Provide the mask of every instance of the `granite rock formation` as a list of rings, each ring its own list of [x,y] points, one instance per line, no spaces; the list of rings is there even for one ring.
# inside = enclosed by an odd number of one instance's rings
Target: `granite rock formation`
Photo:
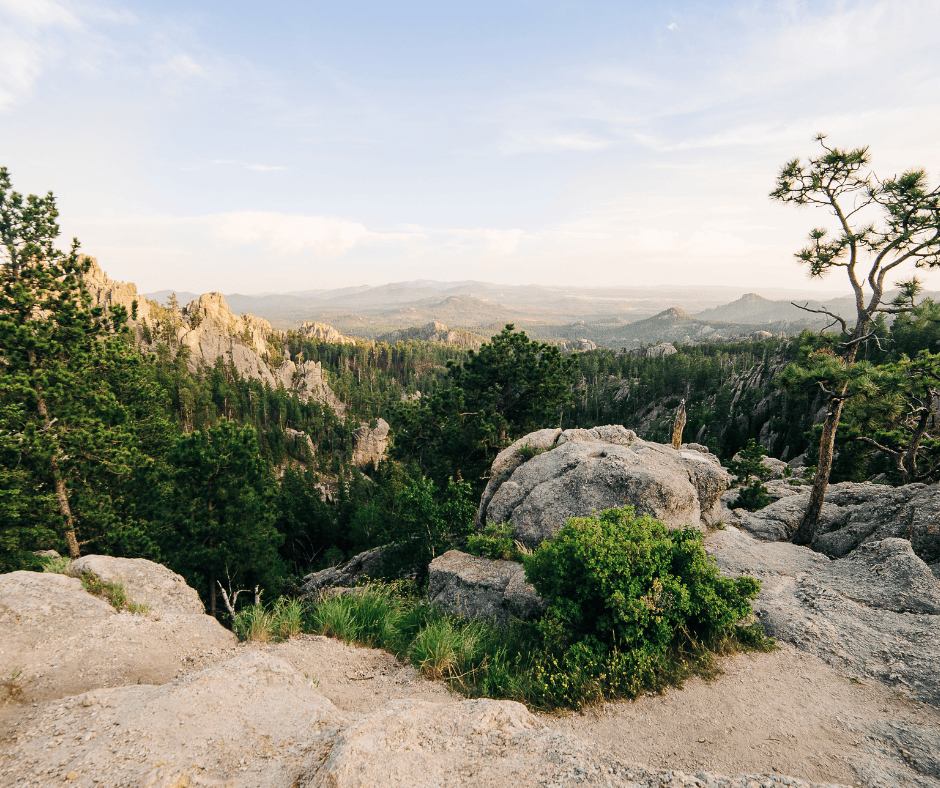
[[[469,555],[456,550],[451,550],[434,559],[429,566],[429,600],[451,613],[471,618],[489,619],[504,625],[514,618],[530,619],[545,611],[545,604],[531,584],[526,583],[524,569],[521,564],[511,561],[495,560]]]
[[[721,516],[720,497],[729,485],[729,477],[714,455],[688,448],[676,450],[670,446],[644,441],[622,426],[616,425],[588,429],[544,430],[527,435],[500,453],[492,465],[491,479],[483,495],[476,522],[478,530],[487,522],[511,522],[516,538],[530,548],[551,537],[572,517],[589,515],[593,512],[633,505],[638,514],[648,514],[673,527],[693,526],[702,528],[716,522]]]

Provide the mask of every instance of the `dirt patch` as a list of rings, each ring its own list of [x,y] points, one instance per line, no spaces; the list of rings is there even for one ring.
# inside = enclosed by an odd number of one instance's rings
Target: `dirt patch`
[[[940,774],[932,774],[931,751],[940,752],[940,714],[935,708],[907,699],[874,682],[853,683],[820,659],[782,643],[780,650],[769,654],[741,655],[723,661],[724,673],[715,683],[694,679],[664,695],[645,695],[636,700],[601,704],[581,714],[538,714],[545,725],[594,743],[618,759],[650,768],[726,774],[786,775],[809,781],[875,786],[940,786]],[[364,716],[391,700],[412,699],[446,703],[460,700],[443,682],[427,681],[416,671],[385,652],[353,646],[321,636],[300,636],[287,643],[238,647],[269,651],[320,682],[318,689],[343,711]]]

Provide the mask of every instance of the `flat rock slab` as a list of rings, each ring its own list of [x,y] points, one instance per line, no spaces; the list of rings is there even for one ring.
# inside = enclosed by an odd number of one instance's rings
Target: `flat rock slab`
[[[849,677],[873,678],[914,698],[940,707],[940,676],[936,669],[940,652],[940,585],[906,540],[890,539],[866,543],[848,557],[832,561],[803,547],[784,542],[764,543],[730,526],[706,539],[706,549],[713,555],[722,571],[729,575],[750,574],[762,579],[763,588],[753,607],[767,634],[794,644],[799,649],[821,657]]]
[[[342,731],[327,760],[312,779],[302,784],[307,788],[456,788],[467,785],[476,788],[504,788],[508,786],[603,786],[607,788],[778,788],[782,786],[811,786],[805,782],[784,777],[748,776],[726,777],[710,773],[688,774],[680,771],[651,770],[617,760],[581,739],[547,728],[520,703],[482,699],[441,705],[417,701],[395,701]]]
[[[96,690],[47,705],[40,716],[29,719],[17,736],[15,745],[0,758],[0,785],[11,785],[32,770],[39,785],[68,785],[84,788],[131,786],[162,788],[203,785],[284,788],[295,784],[299,776],[315,768],[327,753],[338,729],[349,721],[303,676],[277,657],[246,651],[234,659],[213,668],[161,686],[135,686]]]
[[[85,591],[78,579],[51,573],[16,572],[0,575],[0,676],[7,677],[18,671],[25,696],[30,702],[72,695],[98,687],[168,682],[184,670],[189,670],[207,655],[231,649],[236,643],[235,636],[210,616],[172,613],[137,615],[116,612],[110,605]]]

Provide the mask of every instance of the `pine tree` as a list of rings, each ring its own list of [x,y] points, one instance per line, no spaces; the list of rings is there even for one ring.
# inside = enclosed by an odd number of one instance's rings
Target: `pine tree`
[[[0,168],[0,388],[0,444],[3,450],[3,472],[19,486],[21,498],[50,492],[57,511],[55,530],[65,539],[70,557],[79,558],[81,542],[100,536],[94,529],[120,527],[107,519],[109,493],[89,482],[102,471],[116,478],[125,476],[144,461],[124,412],[110,385],[113,375],[140,362],[128,337],[126,310],[117,306],[107,315],[98,307],[93,308],[80,278],[91,262],[79,254],[78,240],[73,240],[67,252],[58,248],[58,213],[53,195],[24,197],[12,190],[8,170]],[[47,528],[52,524],[45,520],[36,527]]]
[[[835,375],[836,388],[828,388],[820,384],[829,402],[821,433],[818,467],[806,512],[792,540],[798,544],[810,544],[815,536],[832,465],[836,435],[844,406],[853,382],[852,368],[860,345],[876,334],[870,327],[877,314],[909,312],[920,283],[915,279],[900,283],[903,292],[896,304],[883,303],[887,275],[905,263],[927,268],[940,265],[940,188],[929,189],[924,170],[911,170],[896,178],[882,180],[866,170],[870,160],[867,148],[843,150],[826,145],[824,134],[815,138],[822,148],[821,154],[805,163],[795,158],[782,167],[771,197],[785,203],[826,207],[836,220],[837,231],[831,238],[826,228],[814,228],[809,235],[810,244],[795,255],[800,262],[808,266],[810,276],[821,278],[836,268],[844,268],[856,299],[854,321],[824,309],[802,308],[827,315],[842,332],[843,338],[835,352],[828,371],[835,372],[833,364],[841,366],[843,374]]]

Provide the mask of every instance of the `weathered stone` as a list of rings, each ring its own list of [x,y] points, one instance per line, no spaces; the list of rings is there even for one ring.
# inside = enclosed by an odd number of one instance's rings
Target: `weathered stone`
[[[370,464],[377,467],[383,459],[388,446],[389,425],[384,419],[378,418],[374,429],[366,422],[362,422],[360,427],[353,432],[352,441],[351,463],[360,468],[364,468]]]
[[[517,539],[531,547],[553,536],[571,517],[588,516],[598,511],[632,505],[639,514],[648,514],[673,527],[710,525],[721,518],[720,498],[730,480],[714,456],[689,449],[675,450],[671,447],[641,440],[618,424],[588,430],[572,429],[559,434],[544,430],[525,437],[497,457],[477,517],[478,529],[486,522],[511,522]],[[528,441],[530,445],[550,444],[553,439],[556,446],[520,464],[519,448]]]
[[[327,324],[307,321],[300,326],[299,333],[304,337],[312,340],[334,344],[355,344],[355,339],[345,336],[333,327]]]
[[[385,548],[379,547],[358,554],[340,566],[330,567],[304,576],[302,588],[304,595],[316,597],[328,588],[353,586],[362,579],[368,577],[378,577],[382,572]]]
[[[749,574],[760,578],[764,587],[754,604],[755,613],[768,635],[793,643],[798,649],[817,655],[849,677],[870,677],[931,704],[940,705],[940,678],[936,670],[936,656],[940,651],[940,586],[924,563],[913,554],[906,540],[894,539],[866,543],[850,556],[832,561],[808,549],[785,542],[761,542],[744,532],[731,527],[708,536],[705,549],[714,556],[723,572],[730,575]]]
[[[205,613],[205,608],[196,591],[187,584],[184,578],[162,565],[143,559],[132,559],[95,555],[89,555],[72,562],[72,571],[83,572],[88,571],[98,576],[102,581],[122,584],[129,598],[136,603],[146,605],[155,613],[176,613],[200,615]]]
[[[847,598],[871,608],[879,608],[900,613],[908,613],[940,615],[940,585],[924,562],[915,555],[908,540],[894,538],[864,543],[846,557],[830,562],[815,572],[814,579]]]
[[[646,358],[661,358],[670,355],[676,354],[678,352],[673,344],[666,342],[661,342],[653,346],[647,347],[644,354]]]
[[[107,273],[100,267],[96,258],[85,256],[84,260],[89,263],[89,270],[82,275],[82,281],[92,300],[92,305],[100,307],[107,310],[116,305],[122,306],[126,309],[128,318],[133,320],[134,304],[136,304],[137,317],[135,323],[151,320],[150,302],[143,296],[137,293],[136,284],[108,279]]]
[[[49,705],[32,726],[36,735],[20,737],[7,754],[11,761],[25,763],[47,762],[49,741],[56,728],[78,734],[55,741],[55,782],[49,769],[40,785],[66,784],[80,788],[126,785],[170,787],[197,785],[278,788],[294,785],[326,756],[338,728],[350,721],[306,678],[285,662],[265,653],[248,651],[218,666],[160,686],[129,686],[97,689]]]
[[[332,408],[340,420],[345,419],[345,404],[340,401],[329,386],[324,375],[320,362],[308,361],[297,364],[287,357],[281,364],[274,373],[275,385],[279,384],[288,390],[297,392],[298,398],[303,402],[313,400]]]
[[[514,617],[527,618],[544,611],[544,604],[531,585],[526,583],[524,568],[516,562],[490,559],[474,556],[455,550],[451,550],[434,559],[429,566],[429,600],[450,612],[470,618],[487,619],[506,624]]]
[[[562,429],[544,429],[525,436],[516,441],[497,455],[491,467],[490,479],[484,491],[476,518],[475,525],[478,530],[483,527],[485,511],[496,490],[510,477],[512,473],[525,459],[524,450],[531,452],[544,452],[555,447],[556,442],[562,433]]]
[[[843,557],[864,542],[896,537],[910,540],[915,554],[928,563],[940,561],[940,485],[913,484],[899,487],[867,483],[840,483],[828,486],[821,514],[819,531],[811,546],[816,550],[832,557]],[[755,513],[739,512],[741,526],[760,538],[777,540],[790,538],[798,526],[809,500],[809,486],[794,487],[796,494],[773,503]]]

